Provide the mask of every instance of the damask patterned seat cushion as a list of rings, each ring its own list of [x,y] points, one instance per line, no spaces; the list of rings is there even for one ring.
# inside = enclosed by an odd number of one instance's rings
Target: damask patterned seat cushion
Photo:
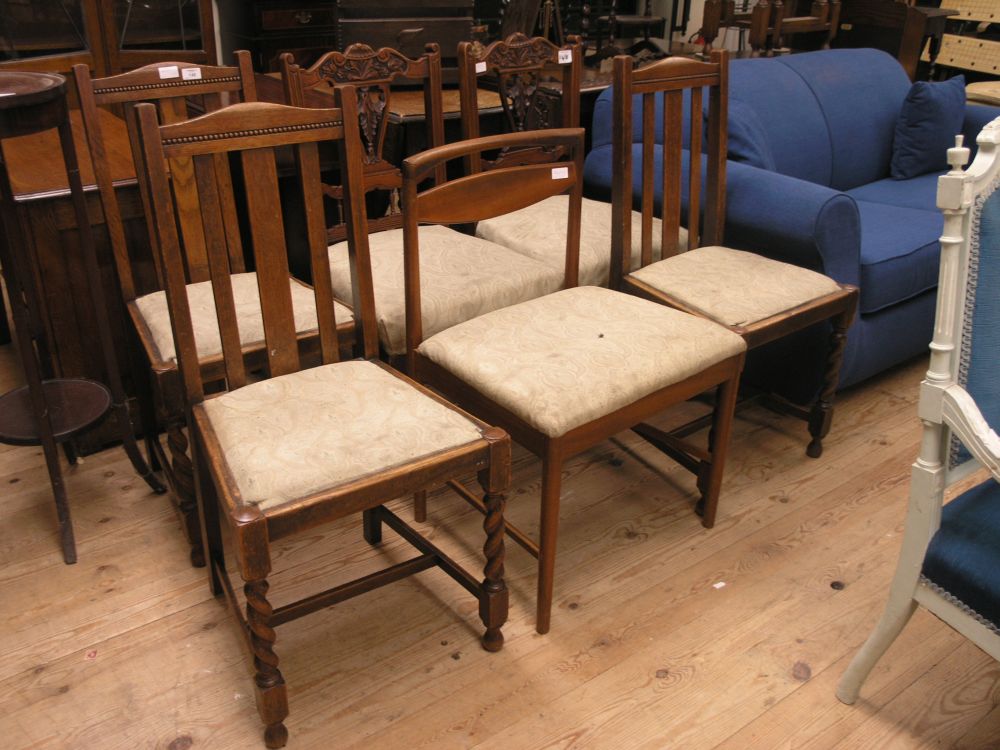
[[[443,331],[420,344],[419,352],[548,436],[554,437],[626,406],[651,393],[682,380],[746,349],[742,337],[715,323],[646,300],[597,287],[577,287],[492,312]]]
[[[564,269],[569,195],[557,195],[520,210],[477,223],[476,236],[501,245],[554,268]],[[584,198],[582,204],[579,285],[608,286],[611,252],[611,203]],[[632,268],[638,267],[641,250],[641,213],[632,211]],[[652,254],[655,261],[661,257],[661,221],[654,218],[652,224]],[[687,229],[681,228],[679,234],[679,247],[686,250],[688,238]]]
[[[305,370],[253,384],[205,401],[202,406],[244,502],[265,509],[401,465],[480,439],[480,429],[460,413],[425,395],[404,380],[371,361],[349,361]]]
[[[942,508],[941,525],[929,544],[922,567],[922,575],[932,586],[996,631],[1000,633],[1000,540],[1000,485],[992,478],[960,495]]]
[[[222,347],[211,281],[187,285],[187,291],[198,356],[202,360],[222,355]],[[244,346],[263,345],[264,334],[256,272],[232,274],[232,284],[240,341]],[[136,299],[135,306],[149,330],[156,351],[152,353],[159,362],[171,363],[177,360],[165,292],[159,291]],[[289,282],[292,298],[296,331],[300,333],[318,331],[314,292],[309,287],[290,277]],[[335,314],[338,325],[353,319],[352,310],[339,303],[335,303]]]
[[[420,228],[420,279],[423,333],[426,337],[482,314],[556,291],[563,285],[563,270],[550,267],[498,245],[464,234],[443,226],[425,226]],[[394,229],[370,235],[369,240],[377,320],[382,346],[392,355],[406,354],[403,246],[402,229]],[[329,249],[333,291],[344,300],[352,299],[347,243],[338,243]]]
[[[633,277],[674,298],[709,318],[727,326],[746,326],[796,306],[837,291],[838,284],[825,275],[796,266],[766,258],[757,254],[716,246],[698,248],[658,262],[634,272]]]

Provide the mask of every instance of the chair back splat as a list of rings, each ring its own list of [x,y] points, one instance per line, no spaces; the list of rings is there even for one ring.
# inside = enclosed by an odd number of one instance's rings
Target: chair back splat
[[[166,297],[185,399],[184,412],[192,446],[203,535],[213,594],[226,596],[250,648],[258,711],[265,726],[264,739],[269,749],[285,746],[288,698],[275,647],[277,626],[432,567],[438,567],[477,599],[484,649],[497,652],[504,644],[501,628],[507,618],[507,592],[503,579],[504,495],[510,480],[510,441],[506,434],[466,413],[377,360],[378,346],[362,176],[362,149],[355,89],[347,84],[334,90],[334,108],[304,108],[262,103],[239,103],[186,122],[159,125],[153,104],[137,106],[140,186],[152,211],[149,217],[166,283]],[[376,547],[386,526],[418,550],[415,556],[276,608],[267,600],[275,540],[354,513],[361,513],[363,539]],[[459,483],[465,496],[473,496],[486,513],[483,576],[478,579],[384,505],[388,500],[446,483]],[[336,145],[353,293],[355,333],[364,357],[340,362],[320,175],[319,144]],[[182,209],[193,208],[200,216],[215,317],[222,344],[225,388],[207,392],[184,268],[178,225]],[[250,359],[241,332],[229,258],[235,241],[252,249],[265,347]],[[297,316],[303,305],[289,281],[286,229],[294,221],[305,226],[314,285],[309,298],[319,346],[303,350]],[[182,205],[170,188],[178,160],[191,164],[193,205]],[[226,191],[244,195],[246,220],[227,231]],[[223,530],[232,540],[245,600],[237,598],[227,562]],[[280,191],[276,151],[290,147],[292,180]],[[476,477],[484,493],[475,496],[460,480]],[[300,192],[300,200],[281,201],[291,192]]]
[[[523,132],[548,127],[570,128],[579,126],[580,89],[583,46],[579,37],[569,37],[565,46],[559,47],[543,37],[528,37],[520,32],[497,41],[484,48],[480,43],[460,42],[458,50],[463,139],[479,138],[480,133],[478,91],[480,84],[497,88],[504,115],[506,132]],[[477,153],[471,153],[466,159],[466,174],[496,167],[558,160],[560,155],[533,144],[512,150],[508,148],[488,159]],[[555,123],[549,110],[551,100],[542,95],[541,88],[548,81],[554,82],[561,95],[559,123]]]
[[[282,78],[287,102],[295,106],[315,106],[324,104],[317,93],[331,94],[336,86],[353,85],[357,99],[365,191],[389,191],[387,215],[370,218],[370,230],[376,232],[401,226],[398,203],[398,191],[402,183],[398,162],[386,156],[386,138],[392,111],[393,89],[405,84],[411,87],[416,83],[421,84],[427,148],[444,144],[441,56],[438,44],[428,44],[424,55],[412,60],[393,48],[373,49],[367,45],[358,43],[350,46],[343,52],[332,51],[322,56],[308,69],[296,64],[291,52],[280,56]],[[342,219],[330,227],[330,243],[345,239]],[[343,199],[340,185],[326,185],[326,194],[337,202]],[[445,182],[445,173],[442,167],[433,176],[436,182]]]
[[[882,617],[843,675],[836,691],[840,701],[853,704],[871,670],[900,633],[919,604],[996,658],[1000,660],[1000,544],[1000,438],[995,430],[1000,423],[1000,387],[995,374],[1000,345],[996,334],[1000,320],[997,286],[1000,281],[1000,118],[989,123],[978,136],[978,154],[969,169],[963,170],[971,154],[959,135],[947,158],[952,170],[938,179],[938,205],[944,214],[936,319],[929,367],[921,388],[918,411],[923,427],[920,453],[912,468],[909,506],[899,560]],[[977,485],[959,494],[953,487],[978,469],[981,476]]]

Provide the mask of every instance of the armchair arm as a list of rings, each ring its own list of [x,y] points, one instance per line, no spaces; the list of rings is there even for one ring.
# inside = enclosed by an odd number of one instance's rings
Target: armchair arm
[[[976,140],[980,132],[989,122],[1000,116],[1000,107],[987,105],[967,104],[962,132],[965,137],[965,146],[971,148],[970,159],[974,159],[977,148]]]
[[[995,479],[1000,480],[1000,438],[990,427],[970,394],[958,385],[951,385],[942,392],[942,419],[952,430],[973,456],[992,473]]]
[[[763,255],[826,273],[838,282],[858,285],[860,274],[860,256],[861,234],[858,208],[853,198],[837,190],[730,160],[727,164],[727,202],[725,232],[725,243],[732,248],[751,250]]]

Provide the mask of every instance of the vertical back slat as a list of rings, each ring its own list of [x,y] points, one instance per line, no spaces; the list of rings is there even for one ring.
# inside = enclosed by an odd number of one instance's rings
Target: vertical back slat
[[[693,87],[691,91],[690,155],[689,176],[688,248],[692,249],[700,246],[700,230],[701,163],[702,145],[702,119],[703,96],[701,87]]]
[[[222,346],[227,383],[230,389],[241,388],[246,382],[246,374],[242,352],[230,272],[226,233],[222,226],[224,222],[217,178],[214,155],[195,156],[193,161],[206,241],[207,257],[218,324]]]
[[[661,250],[663,259],[677,254],[680,225],[681,203],[682,143],[683,95],[681,91],[664,92],[664,110],[663,183],[661,239]]]
[[[642,125],[642,166],[641,251],[640,267],[648,265],[652,262],[652,225],[654,202],[654,186],[655,182],[654,169],[655,139],[655,94],[643,94]],[[631,249],[629,246],[626,250],[626,257],[631,261]]]
[[[136,106],[137,125],[136,142],[141,152],[144,169],[137,171],[141,191],[148,193],[144,204],[150,207],[151,231],[158,239],[153,249],[161,256],[160,265],[163,271],[173,337],[180,371],[189,404],[200,402],[204,393],[190,312],[175,216],[170,199],[170,187],[163,157],[155,107],[149,103]]]
[[[461,130],[463,141],[478,137],[480,133],[477,87],[477,75],[475,71],[476,59],[475,50],[480,47],[469,42],[460,42],[458,48],[459,83],[460,89]],[[464,163],[465,174],[474,174],[481,171],[482,163],[481,156],[477,153],[465,156]]]
[[[339,346],[337,334],[333,292],[330,271],[323,203],[320,190],[321,178],[317,143],[309,143],[296,146],[296,159],[299,168],[300,186],[302,190],[319,331],[322,360],[324,364],[339,361]]]
[[[434,53],[429,53],[428,68],[428,79],[424,89],[424,113],[429,113],[429,117],[425,117],[429,147],[434,147],[445,144],[444,119],[442,95],[443,84],[439,50],[435,49]],[[443,184],[447,178],[444,166],[436,171],[434,179],[435,184]]]
[[[241,273],[246,270],[244,250],[239,225],[239,219],[235,202],[232,179],[228,155],[224,154],[214,154],[214,167],[221,203],[222,217],[226,234],[230,268],[232,273]]]
[[[719,65],[720,84],[710,89],[709,103],[708,142],[708,171],[707,175],[704,238],[705,242],[712,245],[720,245],[724,243],[724,234],[726,203],[725,161],[728,147],[726,125],[728,118],[728,65],[723,62],[722,52],[714,51],[711,58],[712,62]]]
[[[139,140],[139,123],[135,107],[125,105],[125,116],[135,171],[137,178],[148,170],[145,164],[145,152]],[[162,254],[157,248],[160,242],[158,234],[153,223],[146,221],[147,231],[159,289],[164,289],[166,282],[163,269],[161,264]],[[149,191],[140,189],[140,195],[143,206],[143,215],[147,217],[152,216],[154,209],[150,204],[151,198]]]
[[[609,288],[620,290],[623,276],[626,272],[626,258],[630,258],[631,249],[632,189],[631,177],[632,171],[632,95],[613,97],[612,138],[612,205],[611,258],[609,278]],[[614,88],[616,92],[631,91],[632,63],[630,56],[615,56],[613,63]]]
[[[241,152],[244,180],[264,328],[268,364],[271,377],[290,373],[299,370],[299,360],[290,287],[288,262],[285,247],[284,231],[274,153],[271,148],[259,148]]]

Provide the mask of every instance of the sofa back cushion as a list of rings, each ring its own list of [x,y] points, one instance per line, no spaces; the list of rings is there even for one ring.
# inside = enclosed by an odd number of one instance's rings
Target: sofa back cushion
[[[910,82],[899,63],[885,52],[868,49],[842,49],[766,58],[733,61],[730,70],[730,98],[747,105],[755,112],[767,135],[769,149],[778,172],[844,191],[888,176],[894,130],[900,107],[910,88]],[[729,115],[732,121],[740,116],[737,110]]]

